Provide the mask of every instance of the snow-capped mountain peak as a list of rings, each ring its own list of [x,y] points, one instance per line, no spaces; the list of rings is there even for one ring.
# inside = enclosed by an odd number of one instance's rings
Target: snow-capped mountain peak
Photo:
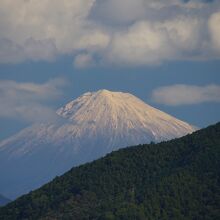
[[[174,138],[193,132],[196,129],[190,125],[148,105],[138,98],[128,93],[117,92],[113,92],[106,90],[100,90],[96,92],[88,92],[57,110],[57,115],[62,119],[62,123],[55,123],[35,124],[25,129],[8,139],[0,142],[0,174],[3,181],[0,182],[0,187],[6,196],[13,198],[40,186],[50,180],[54,177],[63,173],[73,166],[93,160],[119,148],[137,144],[148,143],[152,141],[157,142]],[[7,172],[4,171],[7,166]]]
[[[151,137],[150,140],[145,139],[145,142],[153,141],[157,142],[166,139],[170,139],[194,131],[194,127],[148,105],[136,97],[128,93],[117,92],[113,92],[106,90],[99,90],[98,92],[90,93],[86,93],[58,110],[57,114],[73,122],[79,126],[84,126],[84,129],[90,128],[90,131],[99,129],[104,130],[117,130],[118,133],[131,129],[138,130],[146,130]]]

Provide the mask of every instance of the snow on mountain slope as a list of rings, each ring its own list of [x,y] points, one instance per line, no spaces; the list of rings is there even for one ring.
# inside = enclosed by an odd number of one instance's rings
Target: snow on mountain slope
[[[185,135],[194,131],[194,127],[148,105],[136,97],[128,93],[112,92],[105,90],[101,90],[93,93],[86,93],[63,107],[56,111],[61,120],[55,123],[35,124],[25,129],[8,139],[0,143],[0,173],[1,177],[0,186],[2,192],[10,198],[14,198],[20,195],[38,187],[58,175],[62,174],[73,166],[87,162],[97,158],[119,148],[143,143],[156,142],[167,140]]]

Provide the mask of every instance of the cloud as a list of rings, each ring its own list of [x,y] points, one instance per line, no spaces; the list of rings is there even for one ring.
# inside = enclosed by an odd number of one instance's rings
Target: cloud
[[[209,27],[211,38],[212,46],[213,50],[215,50],[220,51],[220,12],[212,14],[209,20]]]
[[[17,63],[28,60],[38,61],[41,60],[50,61],[54,60],[58,52],[55,45],[53,41],[45,39],[45,40],[38,41],[32,38],[28,38],[24,43],[24,45],[19,45],[15,43],[8,39],[0,39],[0,62],[5,63]]]
[[[66,0],[62,1],[58,0],[48,0],[44,1],[30,0],[29,1],[19,0],[15,1],[11,0],[2,0],[0,4],[0,39],[6,39],[11,42],[11,46],[16,45],[16,54],[9,54],[12,56],[19,55],[18,61],[26,59],[36,60],[47,60],[56,55],[68,54],[80,48],[79,47],[80,42],[84,36],[91,36],[87,41],[87,45],[93,44],[98,47],[101,43],[93,38],[97,39],[97,35],[100,35],[101,30],[98,30],[92,22],[85,20],[95,0]],[[20,58],[22,53],[25,58]],[[10,59],[5,60],[10,63]],[[0,60],[0,62],[6,62],[4,60]]]
[[[118,65],[150,65],[172,60],[207,59],[220,59],[219,33],[218,22],[219,24],[220,5],[220,1],[193,0],[189,1],[177,0],[66,0],[47,0],[43,1],[31,0],[2,0],[0,4],[0,63],[16,63],[23,62],[27,60],[40,61],[38,60],[54,61],[58,56],[67,55],[72,56],[77,68],[79,65],[79,61],[86,58],[95,61],[96,65],[102,64],[107,65],[115,64]],[[96,57],[100,57],[102,62],[96,62]]]
[[[110,38],[106,33],[99,31],[96,30],[95,32],[90,31],[90,33],[89,35],[85,34],[79,41],[77,45],[77,48],[82,49],[93,50],[91,51],[99,50],[108,46],[110,39]]]
[[[193,104],[197,104],[207,102],[220,102],[220,86],[218,85],[214,85],[198,86],[190,85],[179,84],[175,85],[168,86],[162,87],[160,87],[152,91],[152,98],[155,102],[167,105],[173,106],[184,105]]]
[[[42,84],[30,83],[20,83],[15,81],[7,80],[0,80],[0,117],[15,118],[19,120],[25,120],[31,122],[35,121],[36,122],[52,120],[56,119],[55,111],[49,106],[52,102],[62,96],[62,88],[67,84],[65,80],[60,78],[57,78]]]
[[[108,55],[108,59],[112,61],[120,64],[133,65],[156,64],[161,62],[165,60],[172,60],[181,59],[187,55],[193,56],[193,52],[203,45],[199,44],[200,40],[200,35],[199,35],[201,27],[200,21],[194,18],[179,17],[172,20],[168,20],[160,22],[156,22],[152,23],[144,21],[136,23],[130,27],[127,31],[115,34],[114,39],[113,37],[111,48]]]
[[[126,4],[123,0],[107,0],[103,1],[101,0],[97,0],[94,5],[92,9],[92,14],[94,18],[101,21],[102,22],[106,22],[110,24],[124,24],[138,20],[144,17],[146,13],[146,6],[145,8],[146,2],[150,3],[150,1],[142,0],[135,0],[137,1],[131,0],[126,0]]]
[[[77,68],[83,68],[90,67],[95,65],[95,62],[93,58],[90,54],[87,54],[83,53],[85,54],[80,54],[76,56],[74,62],[74,66]]]
[[[165,43],[168,39],[163,36],[167,34],[162,30],[153,26],[147,22],[141,22],[135,24],[128,29],[128,31],[122,32],[115,34],[112,43],[111,48],[109,52],[108,59],[114,63],[136,65],[149,63],[153,63],[170,56],[173,51],[167,46],[169,42]]]

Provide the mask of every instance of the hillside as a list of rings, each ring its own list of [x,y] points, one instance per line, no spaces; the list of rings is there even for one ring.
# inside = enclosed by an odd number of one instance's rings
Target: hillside
[[[100,159],[73,169],[37,190],[27,195],[22,197],[0,209],[0,219],[72,219],[76,220],[87,219],[99,219],[103,220],[118,219],[126,220],[143,219],[158,220],[183,219],[187,220],[194,219],[220,219],[220,214],[219,210],[220,204],[220,159],[220,123],[215,125],[178,139],[173,140],[156,144],[141,145],[120,150],[112,153]]]

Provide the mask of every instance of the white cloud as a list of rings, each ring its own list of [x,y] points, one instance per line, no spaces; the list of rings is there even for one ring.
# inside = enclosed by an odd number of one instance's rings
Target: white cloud
[[[0,117],[6,117],[20,119],[30,121],[47,121],[56,118],[54,111],[49,106],[55,99],[59,98],[62,94],[62,87],[67,84],[65,80],[60,78],[57,78],[42,84],[30,83],[20,83],[15,81],[7,80],[0,80]]]
[[[155,102],[167,105],[175,106],[182,105],[193,104],[197,104],[207,102],[220,102],[220,86],[218,85],[214,85],[198,86],[190,85],[179,84],[175,85],[168,86],[162,87],[160,87],[156,89],[152,92],[152,98]]]
[[[161,22],[157,22],[151,23],[144,21],[136,23],[130,27],[127,31],[115,34],[113,38],[111,48],[107,58],[112,61],[121,64],[136,65],[151,64],[158,63],[164,60],[172,60],[179,59],[183,58],[183,54],[188,53],[192,53],[192,51],[197,49],[199,45],[199,34],[201,26],[200,22],[196,19],[183,17],[179,17],[172,20],[168,20]]]
[[[29,59],[36,61],[43,60],[50,61],[61,55],[70,55],[74,57],[76,65],[78,65],[78,60],[85,54],[95,61],[96,57],[101,57],[104,64],[114,63],[115,64],[145,65],[159,63],[167,60],[188,59],[220,58],[219,27],[220,1],[215,1],[209,4],[199,0],[192,0],[185,3],[181,0],[65,0],[45,0],[41,1],[35,0],[1,0],[0,5],[0,63],[11,63],[22,62]]]
[[[77,45],[77,48],[81,49],[94,50],[98,50],[104,48],[106,48],[108,46],[110,39],[109,35],[106,34],[106,33],[99,31],[92,32],[92,30],[89,35],[85,34],[79,41]]]
[[[216,50],[220,51],[220,12],[212,14],[209,20],[209,28],[212,42],[212,46],[214,50]]]
[[[109,54],[109,59],[113,62],[124,64],[124,63],[133,65],[138,64],[136,65],[154,62],[162,58],[166,54],[170,52],[166,45],[163,41],[165,40],[163,36],[164,35],[163,31],[155,29],[152,25],[147,22],[142,22],[135,24],[131,27],[130,27],[128,31],[117,33],[114,36]]]
[[[78,68],[83,68],[90,67],[95,65],[95,62],[92,56],[93,55],[87,54],[80,54],[76,56],[74,62],[74,66]]]
[[[100,46],[100,42],[92,38],[97,39],[97,35],[100,35],[100,31],[89,21],[85,20],[95,0],[66,0],[62,1],[58,0],[45,0],[41,1],[33,0],[26,1],[22,0],[2,0],[0,3],[0,39],[9,39],[12,45],[17,45],[17,49],[21,49],[23,54],[26,49],[25,58],[36,59],[48,60],[48,53],[49,55],[49,60],[57,52],[60,54],[71,53],[74,49],[79,49],[79,45],[83,37],[91,35],[87,42],[88,46],[90,43],[96,46]],[[44,52],[41,50],[44,46]],[[0,60],[0,62],[4,62],[4,60]],[[22,59],[20,57],[18,61]],[[22,55],[18,54],[19,57]]]

